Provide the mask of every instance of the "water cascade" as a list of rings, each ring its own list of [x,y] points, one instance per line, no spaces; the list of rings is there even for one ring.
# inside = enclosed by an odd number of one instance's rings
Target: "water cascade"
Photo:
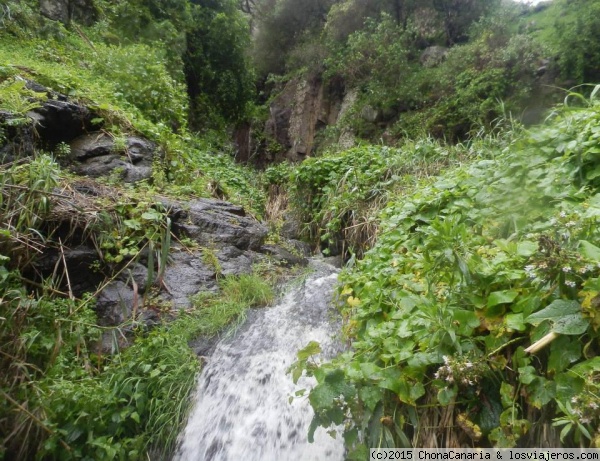
[[[340,326],[330,302],[337,276],[334,268],[321,262],[311,262],[316,270],[303,283],[293,287],[279,304],[271,308],[251,310],[246,322],[235,335],[219,343],[199,378],[195,403],[174,459],[178,461],[338,461],[343,459],[343,444],[340,434],[335,440],[320,427],[312,444],[307,441],[307,432],[313,413],[307,397],[295,398],[290,404],[289,399],[297,390],[313,386],[314,380],[303,377],[295,386],[286,370],[296,359],[296,352],[312,341],[319,342],[325,356],[334,354],[339,348],[339,342],[335,339]]]

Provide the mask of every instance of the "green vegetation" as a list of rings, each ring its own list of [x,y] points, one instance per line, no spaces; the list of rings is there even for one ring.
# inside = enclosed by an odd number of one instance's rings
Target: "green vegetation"
[[[153,197],[212,197],[232,201],[257,218],[271,218],[269,240],[277,243],[289,212],[305,226],[305,238],[327,252],[340,251],[349,264],[340,277],[344,335],[352,347],[328,363],[314,361],[319,345],[310,343],[291,370],[296,381],[304,371],[319,382],[308,396],[316,412],[310,431],[343,423],[351,459],[364,459],[369,446],[535,446],[544,436],[552,446],[600,446],[599,374],[600,282],[600,129],[600,12],[597,0],[560,0],[535,8],[493,0],[207,0],[93,0],[86,19],[71,11],[63,23],[43,17],[37,0],[5,0],[0,6],[0,150],[14,138],[33,145],[37,133],[31,111],[63,95],[93,112],[92,127],[114,139],[114,151],[125,150],[128,136],[144,136],[161,149],[150,179],[124,186],[118,173],[100,180],[76,178],[59,167],[73,153],[66,142],[49,143],[26,158],[9,158],[0,168],[0,370],[0,459],[161,459],[172,450],[200,364],[187,344],[192,338],[212,336],[243,320],[246,309],[272,303],[271,271],[226,278],[214,250],[182,238],[180,243],[202,253],[203,262],[215,271],[220,290],[195,296],[192,308],[175,316],[158,295],[173,240],[169,211]],[[290,79],[324,82],[323,105],[336,105],[352,89],[358,98],[340,122],[317,133],[319,154],[298,164],[270,165],[263,174],[234,162],[233,129],[254,124],[250,148],[253,157],[284,147],[255,128],[271,114],[269,103]],[[107,282],[129,274],[134,262],[146,257],[149,271],[145,287],[136,287],[132,318],[113,328],[97,324],[94,292],[75,299],[66,269],[57,264],[53,276],[40,281],[32,265],[45,248],[63,256],[69,239],[92,242],[99,254],[89,273]],[[153,309],[159,321],[147,329],[136,315],[138,308]],[[351,150],[336,145],[338,135],[349,130],[360,139]],[[529,121],[547,120],[526,132],[518,119]],[[93,189],[88,196],[77,191],[80,185]],[[566,102],[545,113],[559,99]],[[324,93],[334,87],[338,98]]]
[[[20,285],[18,274],[10,273],[2,266],[2,298],[8,300],[0,307],[2,349],[0,391],[3,397],[0,409],[2,434],[12,434],[4,443],[4,449],[21,459],[40,457],[47,459],[146,459],[148,452],[155,460],[170,455],[188,408],[188,397],[195,384],[195,375],[201,365],[187,344],[199,336],[211,337],[233,322],[240,319],[247,308],[268,305],[273,299],[273,290],[258,274],[226,278],[221,281],[222,293],[199,296],[194,308],[180,314],[176,320],[164,323],[148,332],[132,321],[117,328],[104,328],[97,326],[91,297],[79,301],[42,298],[33,300]],[[110,356],[102,356],[99,342],[110,340],[118,347],[120,336],[132,331],[136,335],[136,341],[123,352]]]
[[[352,340],[352,349],[331,362],[318,365],[307,357],[319,351],[312,345],[299,355],[301,365],[320,382],[309,395],[316,413],[312,428],[347,422],[346,442],[354,450],[351,459],[364,459],[368,447],[449,446],[537,446],[544,433],[550,446],[598,446],[600,414],[595,403],[600,389],[598,378],[598,311],[600,236],[598,229],[598,168],[600,105],[595,97],[584,107],[566,106],[556,109],[546,125],[510,139],[474,144],[471,160],[392,195],[380,213],[381,233],[374,248],[340,276],[346,336]],[[581,101],[581,95],[571,95],[571,99]],[[600,89],[597,85],[592,94],[597,97]]]
[[[326,246],[333,244],[336,239],[343,239],[349,252],[361,257],[364,250],[370,247],[374,241],[378,226],[376,215],[392,194],[418,181],[462,160],[468,159],[472,154],[472,149],[464,146],[445,147],[429,138],[416,141],[407,141],[402,148],[395,148],[367,145],[338,153],[331,153],[308,159],[293,169],[283,164],[267,169],[264,178],[273,185],[291,183],[289,190],[289,199],[294,210],[301,222],[309,223],[306,234],[312,240],[320,241]]]

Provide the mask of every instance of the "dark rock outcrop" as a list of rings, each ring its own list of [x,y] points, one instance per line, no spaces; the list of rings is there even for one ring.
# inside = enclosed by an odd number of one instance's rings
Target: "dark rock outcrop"
[[[49,99],[40,107],[35,109],[28,113],[28,116],[34,120],[35,128],[41,141],[48,146],[52,147],[61,142],[68,142],[92,129],[92,119],[97,116],[91,112],[87,107],[67,100],[57,99]]]
[[[109,283],[99,294],[96,303],[96,310],[100,324],[108,326],[112,326],[119,325],[131,317],[134,302],[135,294],[134,290],[128,285],[121,281],[116,281]]]
[[[277,161],[285,159],[293,161],[300,161],[314,153],[315,143],[315,137],[320,130],[337,122],[342,108],[345,89],[342,82],[335,80],[326,85],[318,78],[310,79],[293,79],[287,83],[273,100],[269,107],[270,115],[263,130],[267,137],[278,146],[280,152],[262,159],[266,161]],[[242,149],[238,141],[238,149]]]
[[[67,24],[73,21],[89,26],[94,23],[97,17],[97,12],[92,0],[39,0],[40,12],[49,19]]]
[[[57,248],[47,248],[42,257],[37,260],[34,269],[41,274],[45,276],[55,273],[59,275],[64,274],[68,274],[68,284],[66,276],[62,276],[62,283],[60,288],[64,291],[68,290],[70,284],[70,289],[74,296],[80,297],[87,292],[94,292],[97,288],[104,278],[103,274],[94,269],[94,265],[98,259],[98,255],[96,249],[89,245],[81,244],[71,248],[67,247],[63,247],[62,252]]]
[[[35,146],[35,133],[31,124],[16,124],[14,115],[8,112],[0,110],[0,125],[2,128],[2,136],[0,138],[0,164],[12,162],[16,159],[33,155]]]
[[[305,266],[309,263],[306,258],[300,255],[295,254],[284,248],[280,246],[274,245],[268,244],[270,245],[264,245],[260,248],[262,253],[268,255],[281,266],[288,267],[299,265]]]
[[[166,268],[163,280],[168,293],[163,293],[163,299],[173,302],[173,307],[178,308],[185,308],[190,306],[190,297],[202,291],[215,291],[217,288],[216,273],[215,268],[209,266],[203,262],[202,253],[198,252],[190,253],[179,248],[180,251],[171,252],[171,262]]]
[[[160,153],[154,144],[142,138],[130,136],[126,138],[124,148],[119,148],[112,137],[102,131],[83,135],[75,139],[70,143],[71,151],[71,163],[70,168],[77,174],[93,177],[106,176],[117,173],[124,182],[134,182],[151,177],[153,158]]]

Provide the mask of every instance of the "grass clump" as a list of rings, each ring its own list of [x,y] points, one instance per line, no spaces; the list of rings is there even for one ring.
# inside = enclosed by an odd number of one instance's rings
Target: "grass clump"
[[[269,306],[273,301],[275,297],[274,289],[263,277],[257,274],[241,274],[243,275],[225,277],[219,281],[220,292],[216,293],[210,292],[201,292],[192,299],[194,310],[189,314],[194,320],[198,326],[196,336],[210,337],[220,332],[226,324],[240,325],[245,318],[245,313],[248,308]]]
[[[223,296],[229,300],[250,307],[265,307],[272,303],[274,296],[274,292],[269,283],[259,276],[254,274],[243,274],[239,276],[227,278],[222,282],[221,287]]]

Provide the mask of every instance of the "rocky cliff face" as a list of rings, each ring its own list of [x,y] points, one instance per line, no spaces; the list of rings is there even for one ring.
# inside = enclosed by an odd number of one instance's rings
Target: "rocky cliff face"
[[[269,145],[266,152],[261,156],[260,161],[264,163],[286,160],[296,162],[301,161],[314,153],[319,132],[328,126],[336,125],[343,113],[342,108],[348,107],[348,103],[353,97],[345,94],[345,88],[341,82],[335,81],[325,84],[319,76],[311,78],[295,78],[287,82],[269,106],[269,117],[264,127],[264,134]],[[244,146],[238,142],[238,147]]]
[[[97,17],[97,11],[92,0],[39,0],[40,10],[42,14],[50,19],[58,21],[67,24],[73,21],[86,25],[92,25]]]

